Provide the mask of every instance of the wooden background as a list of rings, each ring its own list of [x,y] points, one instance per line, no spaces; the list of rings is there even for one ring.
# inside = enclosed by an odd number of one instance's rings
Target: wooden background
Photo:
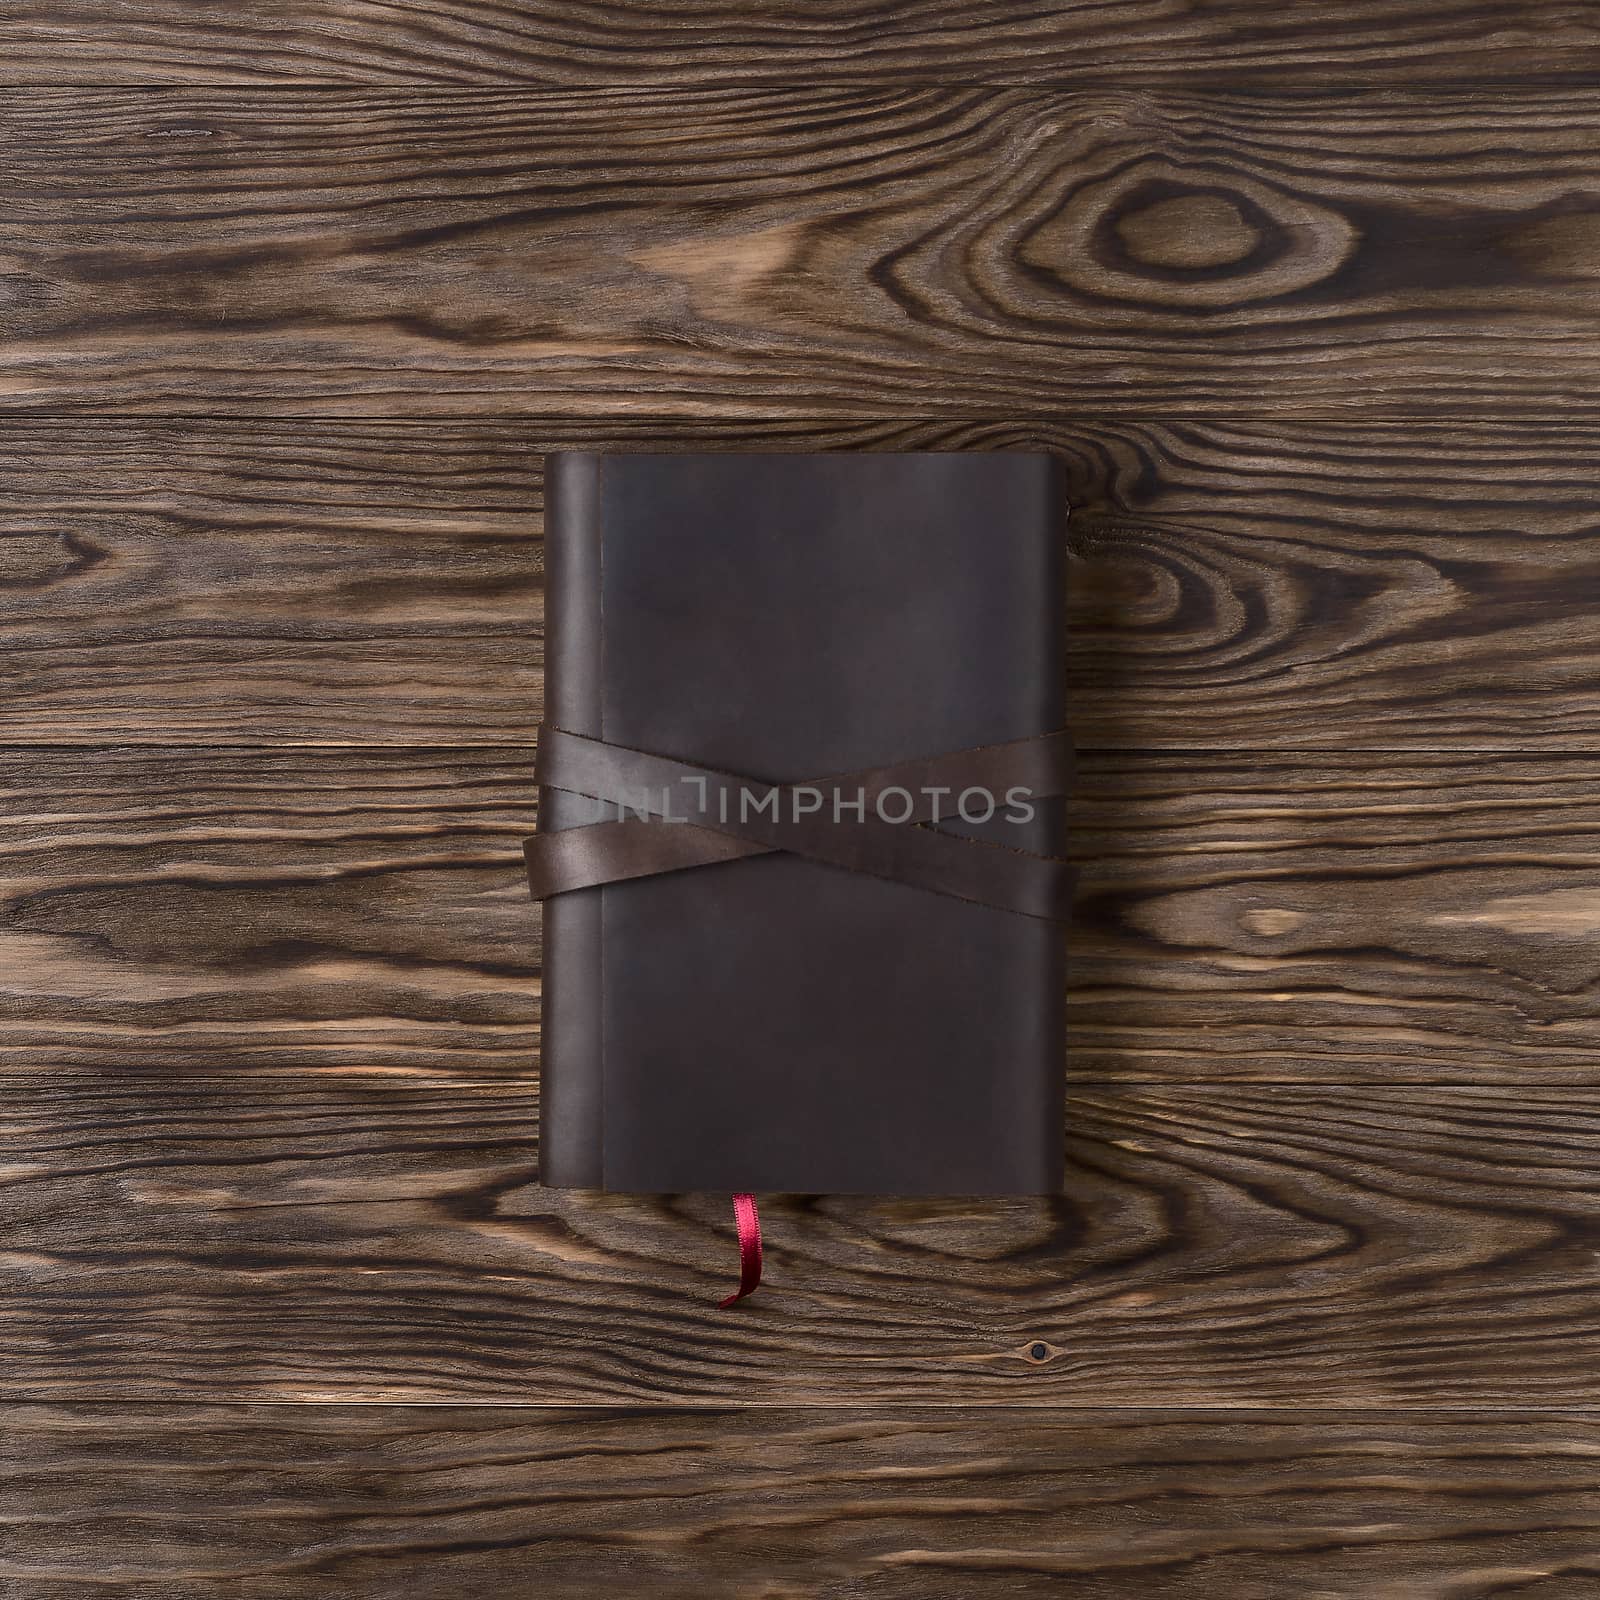
[[[0,1488],[3,1600],[572,1597],[1525,1597],[1566,1600],[1600,1588],[1600,17],[1589,5],[1426,0],[595,4],[0,0]],[[536,1178],[539,927],[519,870],[541,693],[541,456],[566,446],[807,449],[1052,447],[1069,465],[1081,912],[1073,937],[1067,1193],[1049,1202],[770,1200],[768,1287],[721,1315],[734,1257],[726,1198],[547,1194]]]

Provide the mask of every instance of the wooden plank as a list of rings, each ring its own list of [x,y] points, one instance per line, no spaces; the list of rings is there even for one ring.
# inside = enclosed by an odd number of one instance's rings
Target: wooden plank
[[[529,1076],[537,1062],[538,914],[525,892],[519,842],[535,825],[533,769],[527,752],[440,748],[390,751],[137,748],[0,750],[0,1073],[108,1071],[124,1074]],[[1085,754],[1072,807],[1073,851],[1085,868],[1071,940],[1069,1007],[1074,1075],[1121,1081],[1258,1080],[1600,1084],[1600,898],[1600,757]]]
[[[913,7],[882,0],[812,0],[807,6],[698,0],[668,8],[600,3],[579,8],[549,0],[521,0],[512,10],[479,0],[451,0],[397,10],[372,0],[280,0],[267,12],[168,0],[125,0],[113,10],[86,0],[8,0],[2,11],[8,52],[0,61],[0,82],[15,84],[309,83],[622,85],[847,81],[1226,83],[1283,87],[1338,80],[1401,86],[1466,78],[1482,82],[1580,80],[1600,68],[1600,37],[1589,12],[1550,0],[1521,0],[1515,8],[1474,0],[1321,0],[1316,4],[1267,10],[1249,0],[1211,0],[1202,7],[1036,0],[925,0]]]
[[[1074,851],[1084,865],[1073,925],[1070,1006],[1073,1071],[1095,1077],[1405,1082],[1600,1083],[1600,879],[1600,763],[1593,758],[1339,755],[1311,751],[1298,754],[1100,755],[1083,760],[1072,806]]]
[[[1084,417],[1002,421],[652,420],[160,421],[10,417],[0,423],[0,738],[37,743],[527,743],[540,716],[542,453],[552,449],[1056,449],[1066,463],[1073,511],[1070,682],[1076,735],[1086,748],[1597,749],[1600,726],[1600,425],[1577,423],[1122,423]]]
[[[527,1075],[536,1061],[537,909],[528,898],[518,844],[534,822],[532,763],[523,756],[479,750],[317,753],[150,749],[84,751],[0,750],[0,1071],[84,1068],[160,1076],[192,1070],[293,1073]]]
[[[105,418],[78,425],[15,417],[0,425],[0,738],[62,743],[298,741],[407,744],[525,741],[538,719],[541,610],[540,473],[518,430],[180,421],[150,425]]]
[[[1247,1086],[1072,1086],[1067,1120],[1068,1188],[1061,1197],[974,1201],[764,1196],[769,1283],[744,1307],[719,1313],[737,1258],[726,1195],[638,1197],[540,1189],[535,1183],[535,1095],[522,1084],[303,1080],[118,1084],[106,1076],[73,1082],[12,1079],[0,1104],[5,1165],[0,1193],[0,1351],[10,1400],[482,1401],[862,1404],[1159,1406],[1592,1407],[1600,1403],[1599,1104],[1594,1090]]]
[[[510,90],[18,89],[0,109],[0,172],[10,196],[0,406],[277,414],[524,413],[547,416],[1026,415],[1063,409],[1130,415],[1590,414],[1600,407],[1596,335],[1600,91],[1588,85],[1498,93],[1247,95],[1150,91],[834,87],[549,93]]]
[[[1286,420],[1269,424],[1157,423],[1050,429],[1050,441],[1072,464],[1074,578],[1073,717],[1080,741],[1101,748],[1595,750],[1600,729],[1600,433],[1556,423],[1502,427],[1454,421],[1395,426]]]
[[[1500,1417],[1477,1424],[1435,1417],[1376,1420],[1326,1413],[1010,1411],[986,1417],[946,1409],[536,1410],[478,1406],[146,1407],[12,1405],[0,1412],[0,1477],[8,1512],[0,1579],[33,1600],[76,1600],[87,1592],[159,1592],[165,1600],[213,1600],[221,1587],[248,1600],[296,1600],[317,1591],[382,1600],[471,1600],[533,1592],[553,1600],[609,1594],[729,1600],[759,1594],[804,1600],[945,1595],[1054,1598],[1062,1593],[1268,1600],[1291,1594],[1343,1597],[1523,1594],[1559,1600],[1592,1582],[1600,1516],[1592,1469],[1600,1426],[1586,1415]]]

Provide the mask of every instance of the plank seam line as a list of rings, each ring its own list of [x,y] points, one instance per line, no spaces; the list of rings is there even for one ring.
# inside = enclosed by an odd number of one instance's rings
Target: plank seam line
[[[947,76],[910,69],[877,75],[813,76],[791,79],[735,70],[665,81],[658,77],[557,85],[531,80],[413,84],[375,77],[241,78],[195,82],[161,79],[125,81],[13,78],[0,75],[0,88],[26,92],[55,91],[104,94],[200,95],[250,93],[266,96],[286,90],[299,94],[481,100],[510,97],[553,100],[630,96],[674,102],[686,94],[717,93],[749,95],[849,91],[862,95],[891,95],[903,89],[982,90],[1004,89],[1029,98],[1050,99],[1083,91],[1176,99],[1236,100],[1249,104],[1360,98],[1398,104],[1457,100],[1491,94],[1506,99],[1552,88],[1591,88],[1597,51],[1572,51],[1592,58],[1585,64],[1542,72],[1450,75],[1421,84],[1376,85],[1360,74],[1330,77],[1292,68],[1288,87],[1279,87],[1283,79],[1237,83],[1199,71],[1187,80],[1160,79],[1097,68],[1068,69],[1063,77]],[[1151,56],[1143,71],[1162,71],[1162,58]]]
[[[882,424],[898,430],[1010,422],[1017,426],[1072,423],[1093,428],[1109,415],[1105,408],[1064,405],[1001,412],[944,410],[920,415],[854,403],[847,412],[833,409],[766,411],[753,408],[718,416],[665,412],[657,415],[631,410],[585,412],[578,416],[557,411],[511,410],[475,413],[406,411],[269,412],[256,407],[235,412],[142,409],[89,400],[20,402],[7,395],[0,415],[50,421],[108,420],[129,422],[176,421],[211,426],[260,421],[328,421],[354,426],[390,424],[472,426],[494,424],[523,431],[528,423],[591,434],[610,426],[638,432],[720,432],[740,424],[813,423],[844,431],[856,425]],[[1509,418],[1496,409],[1480,407],[1375,407],[1283,410],[1229,410],[1229,420],[1250,419],[1269,426],[1300,421],[1336,420],[1359,426],[1369,421],[1456,426],[1478,422],[1497,426]],[[1148,414],[1120,408],[1111,414],[1115,419],[1198,426],[1215,419],[1217,412],[1192,413],[1170,407]],[[1508,419],[1513,422],[1541,421],[1553,426],[1582,427],[1586,414],[1534,408],[1529,403]]]
[[[194,1399],[189,1397],[41,1396],[0,1394],[0,1410],[24,1407],[77,1407],[220,1410],[334,1410],[344,1408],[439,1410],[464,1409],[618,1413],[641,1416],[690,1413],[717,1415],[750,1411],[785,1411],[853,1415],[876,1411],[900,1413],[1049,1412],[1095,1419],[1117,1417],[1235,1417],[1340,1421],[1379,1418],[1394,1426],[1397,1417],[1485,1420],[1553,1417],[1600,1424],[1600,1407],[1577,1405],[1543,1407],[1493,1404],[1413,1407],[1394,1401],[1361,1405],[1315,1403],[1168,1406],[1137,1403],[1098,1406],[1048,1400],[938,1402],[923,1400],[860,1400],[847,1403],[803,1400],[671,1401],[494,1400],[485,1398],[381,1400]]]

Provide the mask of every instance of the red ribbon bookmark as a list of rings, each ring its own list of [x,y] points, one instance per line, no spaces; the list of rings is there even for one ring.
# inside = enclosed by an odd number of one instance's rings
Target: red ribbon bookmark
[[[740,1193],[732,1196],[740,1251],[740,1281],[737,1291],[720,1302],[718,1309],[726,1309],[755,1291],[761,1282],[762,1270],[762,1242],[759,1217],[754,1193]]]

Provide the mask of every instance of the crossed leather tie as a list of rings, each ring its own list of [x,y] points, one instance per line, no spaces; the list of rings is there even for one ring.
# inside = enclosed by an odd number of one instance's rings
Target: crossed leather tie
[[[775,785],[542,725],[538,734],[536,782],[620,807],[624,816],[530,836],[523,846],[533,898],[780,851],[1025,916],[1066,920],[1075,874],[1061,859],[941,831],[931,825],[959,814],[959,801],[968,791],[981,790],[995,806],[1012,790],[1035,800],[1063,795],[1071,777],[1072,750],[1065,730],[796,784]],[[905,797],[910,808],[886,821],[879,804],[893,791]],[[817,804],[800,808],[801,792],[817,797]]]

